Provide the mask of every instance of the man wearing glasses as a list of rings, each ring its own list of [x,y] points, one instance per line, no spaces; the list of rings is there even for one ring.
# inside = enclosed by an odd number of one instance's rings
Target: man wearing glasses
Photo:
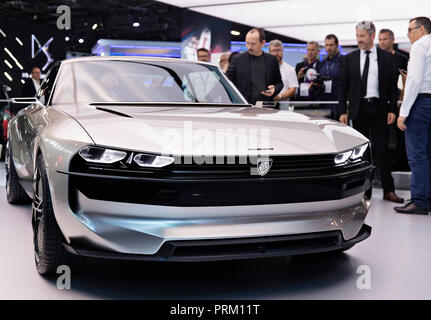
[[[222,53],[219,59],[219,63],[220,69],[224,72],[222,73],[226,73],[227,69],[229,65],[229,53]]]
[[[427,215],[431,204],[431,34],[431,22],[429,18],[425,17],[419,17],[409,20],[408,36],[412,44],[405,89],[405,94],[397,124],[400,129],[405,132],[407,155],[412,174],[411,185],[411,201],[404,206],[400,207],[395,207],[394,210],[400,213],[411,214],[420,214]]]
[[[296,90],[299,86],[296,74],[294,67],[290,65],[283,61],[283,43],[279,40],[276,39],[269,42],[269,53],[276,57],[280,67],[280,71],[282,78],[283,84],[284,86],[281,92],[275,97],[274,96],[274,101],[287,100],[295,95]]]
[[[211,56],[209,50],[208,50],[205,48],[199,48],[197,51],[197,55],[198,61],[206,62],[210,62]]]

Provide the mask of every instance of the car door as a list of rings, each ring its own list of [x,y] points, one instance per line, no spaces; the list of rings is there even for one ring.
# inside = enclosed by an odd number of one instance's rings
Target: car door
[[[47,117],[46,104],[49,101],[59,69],[59,64],[55,64],[50,70],[42,83],[40,88],[36,95],[40,102],[44,101],[44,106],[33,104],[20,111],[18,115],[17,124],[17,128],[19,132],[18,136],[19,152],[14,152],[14,163],[21,180],[21,184],[26,191],[31,192],[32,188],[33,172],[33,156],[35,144],[35,139],[42,128],[46,126],[50,121]]]

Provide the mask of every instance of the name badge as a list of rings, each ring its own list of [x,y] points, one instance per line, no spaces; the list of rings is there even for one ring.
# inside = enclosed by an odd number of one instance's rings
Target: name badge
[[[325,89],[325,93],[330,94],[332,90],[332,80],[325,80],[324,83]]]
[[[300,84],[300,96],[303,97],[308,97],[309,95],[309,84],[304,82]]]

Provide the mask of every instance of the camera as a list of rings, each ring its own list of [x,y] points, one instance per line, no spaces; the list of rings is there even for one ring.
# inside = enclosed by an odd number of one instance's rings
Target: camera
[[[325,96],[325,81],[330,80],[331,80],[331,76],[322,76],[318,73],[316,69],[315,69],[311,67],[305,70],[305,78],[307,82],[311,82],[311,85],[309,91],[310,95],[315,98],[321,98]]]

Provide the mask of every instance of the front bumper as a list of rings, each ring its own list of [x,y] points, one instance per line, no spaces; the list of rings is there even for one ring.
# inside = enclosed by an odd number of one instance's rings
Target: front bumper
[[[233,194],[240,194],[238,202],[227,204],[212,202],[212,198],[177,200],[174,205],[149,201],[150,197],[129,202],[124,199],[109,199],[105,193],[93,194],[89,191],[109,184],[113,191],[121,190],[122,198],[126,193],[117,187],[119,179],[107,176],[99,177],[98,183],[93,176],[83,182],[91,182],[91,188],[81,188],[84,184],[78,184],[79,188],[73,188],[75,175],[70,172],[61,172],[52,167],[48,168],[52,202],[56,219],[64,237],[65,246],[71,251],[82,255],[97,256],[118,256],[125,258],[181,261],[192,260],[213,260],[246,257],[253,257],[256,252],[242,251],[244,246],[257,248],[267,252],[264,256],[292,254],[295,250],[292,240],[299,236],[302,243],[310,241],[304,239],[325,233],[325,240],[304,249],[304,253],[335,250],[367,238],[362,231],[371,200],[372,167],[326,176],[254,179],[251,189],[264,190],[266,185],[273,193],[272,198],[261,196],[247,204],[249,198],[240,193],[256,194],[237,187],[246,182],[226,180],[207,181],[208,188],[218,183],[217,190],[223,193],[216,199],[225,200]],[[181,254],[177,253],[194,251],[195,247],[225,251],[240,247],[235,253],[225,255],[217,253],[211,254]],[[133,182],[144,188],[153,181],[143,178],[135,178]],[[266,239],[278,249],[266,249],[260,243]],[[191,194],[190,188],[202,188],[190,181],[184,189]],[[282,203],[282,192],[293,197]],[[182,185],[178,180],[165,182],[170,185]],[[289,242],[288,249],[282,247]],[[270,195],[266,190],[263,194]]]
[[[165,242],[162,246],[155,254],[147,255],[128,254],[105,251],[101,251],[75,248],[63,243],[64,248],[71,254],[95,258],[119,260],[146,261],[167,261],[178,262],[211,261],[249,259],[277,257],[326,252],[347,249],[359,242],[368,238],[371,234],[371,227],[364,223],[357,236],[347,241],[343,239],[341,231],[334,231],[283,236],[213,240],[185,241],[171,241]]]
[[[77,192],[77,208],[73,211],[70,206],[68,184],[70,175],[59,173],[51,168],[50,173],[51,193],[55,216],[64,237],[65,244],[83,255],[93,252],[109,252],[113,255],[132,255],[135,259],[137,255],[156,257],[166,250],[166,244],[188,241],[241,241],[245,239],[264,239],[268,237],[278,237],[293,236],[326,232],[335,232],[342,236],[336,242],[338,247],[358,237],[364,224],[371,200],[371,177],[365,171],[366,179],[362,191],[342,199],[308,202],[257,205],[176,207],[89,199],[83,193]],[[245,257],[251,257],[246,252]],[[165,254],[161,257],[169,257]]]

